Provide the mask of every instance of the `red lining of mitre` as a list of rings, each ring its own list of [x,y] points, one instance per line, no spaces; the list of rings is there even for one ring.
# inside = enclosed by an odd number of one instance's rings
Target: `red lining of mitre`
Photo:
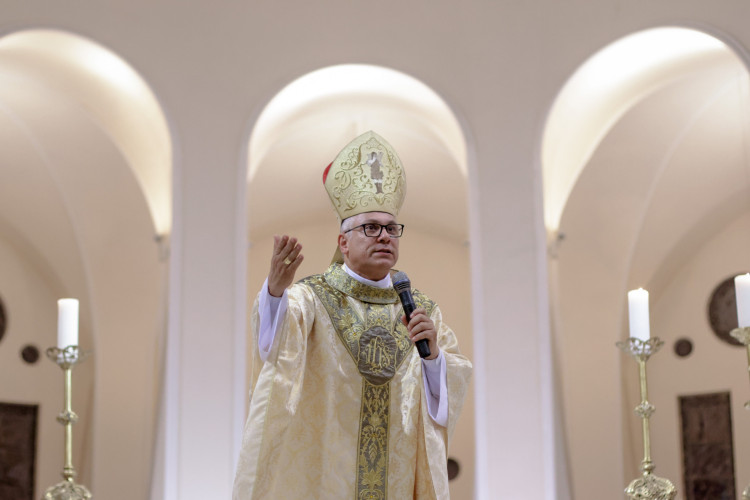
[[[324,171],[323,176],[323,183],[325,184],[327,177],[328,174],[332,166],[332,161],[326,168]]]

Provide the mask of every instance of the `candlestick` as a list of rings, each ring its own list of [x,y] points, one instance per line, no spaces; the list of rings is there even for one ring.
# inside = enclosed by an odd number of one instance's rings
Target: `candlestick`
[[[62,350],[71,345],[78,345],[78,323],[79,303],[78,299],[66,298],[58,300],[58,326],[57,347]]]
[[[42,500],[90,500],[92,496],[85,486],[74,483],[76,472],[73,466],[72,453],[72,425],[77,422],[78,416],[72,411],[72,370],[74,366],[84,360],[88,353],[80,352],[77,345],[69,345],[63,349],[52,347],[46,350],[47,357],[60,366],[64,372],[64,411],[58,415],[57,421],[65,427],[64,467],[62,474],[64,480],[56,485],[48,488]]]
[[[649,295],[646,290],[639,288],[640,289],[628,291],[630,336],[645,342],[649,340],[650,335],[649,314]]]
[[[730,335],[746,346],[747,361],[748,367],[748,372],[750,375],[750,326],[746,326],[742,327],[739,327],[731,331]],[[750,500],[750,485],[748,485],[743,492],[743,500]],[[750,410],[750,401],[746,401],[744,405],[745,409]],[[738,311],[739,309],[739,299],[738,301]]]
[[[648,395],[646,371],[646,361],[662,347],[663,343],[657,336],[644,341],[634,337],[630,337],[627,342],[616,342],[617,347],[631,355],[637,360],[639,367],[641,402],[633,411],[642,418],[642,425],[644,456],[641,467],[643,473],[641,477],[632,481],[625,490],[626,495],[634,500],[672,500],[676,494],[676,489],[670,480],[652,474],[655,467],[651,459],[649,419],[656,409],[648,400]]]

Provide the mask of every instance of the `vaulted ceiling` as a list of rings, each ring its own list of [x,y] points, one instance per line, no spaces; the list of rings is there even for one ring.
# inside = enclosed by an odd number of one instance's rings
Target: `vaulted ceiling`
[[[345,145],[361,133],[372,130],[386,139],[396,150],[406,170],[408,195],[401,213],[401,220],[408,224],[416,224],[421,230],[448,237],[463,244],[468,238],[466,199],[447,205],[445,197],[467,192],[466,146],[461,129],[453,112],[434,91],[413,78],[389,69],[360,65],[343,65],[320,70],[305,76],[287,86],[267,105],[257,122],[249,148],[248,232],[252,241],[290,224],[302,226],[336,221],[336,217],[322,186],[322,172]]]
[[[567,238],[575,238],[582,225],[598,229],[597,243],[603,248],[621,246],[615,253],[629,261],[631,281],[658,288],[701,243],[750,208],[750,91],[747,68],[730,47],[708,35],[683,28],[661,28],[631,35],[602,50],[583,65],[561,93],[551,115],[544,151],[546,225],[550,231],[560,231]]]

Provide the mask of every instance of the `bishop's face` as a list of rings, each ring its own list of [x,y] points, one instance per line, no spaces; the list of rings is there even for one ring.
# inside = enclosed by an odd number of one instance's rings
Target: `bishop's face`
[[[397,223],[393,215],[383,212],[369,212],[356,215],[346,220],[342,228],[342,233],[338,238],[340,249],[347,266],[362,277],[376,281],[384,278],[397,262],[398,256],[399,239],[389,235],[385,228],[381,228],[380,234],[375,237],[366,235],[363,225],[372,224],[383,226]]]

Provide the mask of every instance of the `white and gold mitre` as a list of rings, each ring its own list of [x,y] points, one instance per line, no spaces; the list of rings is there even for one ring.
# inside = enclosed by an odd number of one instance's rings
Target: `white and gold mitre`
[[[347,218],[361,213],[377,211],[397,215],[404,201],[406,190],[406,182],[404,169],[396,153],[388,142],[374,132],[370,131],[357,137],[346,146],[326,169],[323,176],[324,186],[341,221]]]

